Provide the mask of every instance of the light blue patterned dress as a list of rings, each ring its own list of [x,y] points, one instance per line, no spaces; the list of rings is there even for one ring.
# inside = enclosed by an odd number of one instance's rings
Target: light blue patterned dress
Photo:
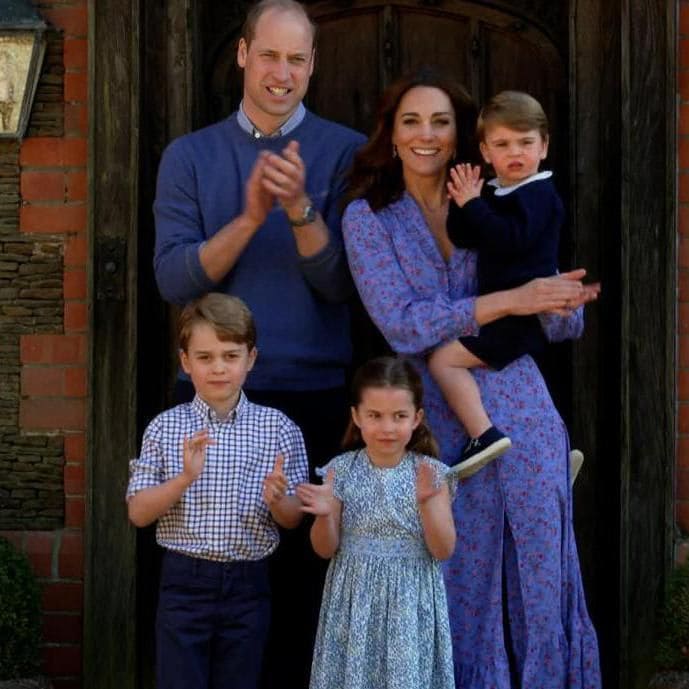
[[[416,501],[416,469],[420,462],[430,462],[441,478],[448,468],[438,461],[413,453],[407,453],[395,468],[380,468],[372,464],[363,449],[335,457],[324,469],[335,468],[334,494],[342,503],[340,546],[330,563],[325,584],[313,660],[310,689],[454,689],[451,640],[444,583],[438,561],[432,557],[426,547]]]

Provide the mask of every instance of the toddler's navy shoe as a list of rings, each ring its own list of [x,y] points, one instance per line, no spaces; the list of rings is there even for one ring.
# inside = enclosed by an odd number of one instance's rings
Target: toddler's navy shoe
[[[459,462],[451,467],[449,473],[456,474],[459,479],[468,478],[508,450],[511,446],[511,440],[506,436],[495,426],[492,426],[477,438],[471,438],[464,447]]]

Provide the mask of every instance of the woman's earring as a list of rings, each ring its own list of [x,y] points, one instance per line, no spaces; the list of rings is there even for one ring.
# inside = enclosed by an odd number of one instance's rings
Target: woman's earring
[[[392,155],[393,159],[398,157],[398,153],[397,148],[395,144],[393,144],[392,147]]]

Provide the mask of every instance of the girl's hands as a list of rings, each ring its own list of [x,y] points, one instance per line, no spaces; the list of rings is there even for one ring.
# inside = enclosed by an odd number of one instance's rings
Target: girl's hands
[[[485,180],[480,178],[480,167],[465,163],[456,165],[455,167],[450,169],[450,180],[447,185],[449,195],[459,207],[463,207],[469,200],[479,197]]]
[[[263,484],[263,499],[269,508],[281,500],[286,494],[288,486],[288,482],[283,470],[284,464],[284,458],[282,454],[278,454],[273,469],[266,477]]]
[[[297,497],[302,501],[302,511],[319,516],[329,516],[335,511],[336,505],[336,499],[333,492],[334,474],[334,469],[331,468],[327,473],[324,483],[321,485],[312,484],[308,483],[299,485],[296,489]]]
[[[442,484],[436,485],[436,473],[432,466],[427,462],[421,462],[418,467],[416,477],[416,496],[418,505],[422,505],[432,498],[441,493],[442,489]]]
[[[185,438],[183,442],[183,473],[188,480],[190,484],[194,482],[202,472],[205,465],[206,453],[207,446],[215,442],[209,436],[208,429],[204,429],[194,434],[191,438]]]
[[[521,286],[510,290],[511,304],[509,311],[512,315],[529,315],[550,312],[565,316],[580,306],[596,299],[600,291],[600,283],[595,283],[584,285],[581,281],[586,273],[585,269],[577,269],[569,272],[545,278],[536,278]]]

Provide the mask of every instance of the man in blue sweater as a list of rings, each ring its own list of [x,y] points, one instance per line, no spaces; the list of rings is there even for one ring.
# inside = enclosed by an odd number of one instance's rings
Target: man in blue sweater
[[[347,305],[352,289],[340,232],[341,200],[345,185],[344,175],[364,137],[350,129],[322,119],[305,109],[302,103],[313,70],[315,29],[302,6],[292,0],[263,0],[249,10],[238,47],[237,60],[244,73],[243,99],[237,111],[221,122],[173,141],[164,153],[160,166],[154,210],[156,222],[155,275],[163,298],[179,305],[213,290],[239,296],[253,312],[258,330],[258,358],[244,388],[251,401],[281,409],[302,428],[312,469],[336,453],[348,414],[344,375],[352,357]],[[266,686],[306,688],[324,570],[310,551],[306,528],[286,534],[272,565],[274,590],[273,629],[266,664]]]

